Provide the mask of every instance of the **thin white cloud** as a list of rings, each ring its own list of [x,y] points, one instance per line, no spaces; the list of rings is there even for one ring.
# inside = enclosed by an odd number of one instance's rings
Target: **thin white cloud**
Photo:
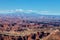
[[[39,14],[49,14],[49,11],[38,11]]]
[[[15,10],[0,10],[0,13],[10,13],[21,12],[28,13],[35,12],[37,11],[31,10],[25,10],[21,9],[17,9]]]
[[[19,12],[30,13],[34,12],[34,10],[26,10],[20,9],[16,9],[15,12]]]
[[[16,9],[15,12],[24,12],[24,10],[22,9]]]
[[[44,14],[49,12],[47,11],[43,11],[31,10],[25,10],[21,9],[18,9],[14,10],[0,10],[0,13],[12,13],[19,12],[30,13],[35,13]]]
[[[33,10],[25,10],[24,13],[33,13],[35,11]]]
[[[33,12],[33,10],[27,10],[27,12]]]
[[[0,10],[0,13],[13,13],[15,11],[13,10]]]

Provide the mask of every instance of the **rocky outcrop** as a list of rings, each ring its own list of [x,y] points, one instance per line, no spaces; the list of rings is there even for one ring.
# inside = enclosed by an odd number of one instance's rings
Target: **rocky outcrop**
[[[59,30],[56,30],[52,31],[53,32],[42,40],[60,40],[60,31]]]

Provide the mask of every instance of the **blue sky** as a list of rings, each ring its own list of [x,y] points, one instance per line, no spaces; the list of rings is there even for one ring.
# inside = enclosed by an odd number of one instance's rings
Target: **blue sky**
[[[0,0],[0,13],[1,11],[4,12],[8,10],[14,10],[18,9],[19,10],[20,8],[20,11],[25,10],[29,10],[29,13],[32,9],[32,11],[37,12],[41,14],[50,15],[60,15],[60,0]]]

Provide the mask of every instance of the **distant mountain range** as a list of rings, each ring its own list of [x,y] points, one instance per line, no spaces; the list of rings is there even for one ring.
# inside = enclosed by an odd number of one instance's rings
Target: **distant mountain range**
[[[16,12],[14,13],[10,13],[4,14],[0,14],[0,17],[10,16],[11,17],[18,17],[25,18],[29,18],[30,20],[30,18],[34,19],[32,18],[37,19],[60,19],[60,16],[58,15],[44,15],[36,13],[28,13],[20,12]]]

